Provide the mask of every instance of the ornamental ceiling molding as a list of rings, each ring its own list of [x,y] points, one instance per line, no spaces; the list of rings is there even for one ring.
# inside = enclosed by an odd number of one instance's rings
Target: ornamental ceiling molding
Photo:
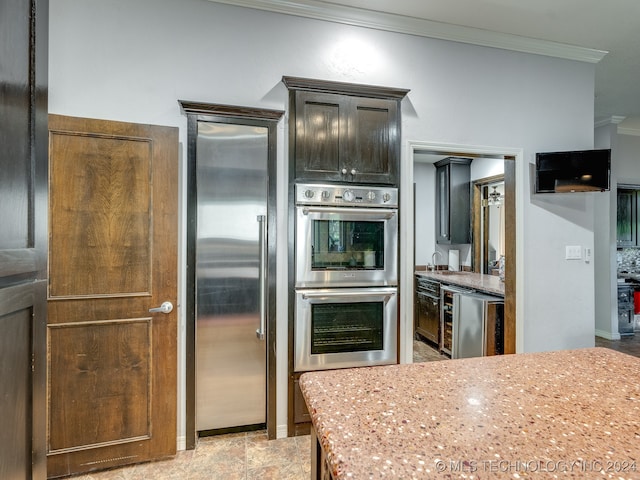
[[[213,2],[279,13],[392,32],[458,42],[482,46],[591,63],[597,63],[609,52],[543,40],[485,30],[399,15],[386,13],[327,3],[315,0],[208,0]]]

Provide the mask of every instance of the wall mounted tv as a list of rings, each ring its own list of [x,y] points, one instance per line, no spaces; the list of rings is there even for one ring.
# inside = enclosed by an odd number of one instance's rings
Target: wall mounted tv
[[[610,189],[610,163],[611,149],[606,149],[592,150],[553,152],[537,153],[535,171],[535,193],[541,193],[583,192],[606,191]]]

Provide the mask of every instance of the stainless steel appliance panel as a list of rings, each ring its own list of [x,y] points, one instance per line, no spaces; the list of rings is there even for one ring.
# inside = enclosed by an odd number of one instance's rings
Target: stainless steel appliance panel
[[[267,128],[261,127],[200,121],[198,125],[197,150],[196,328],[196,430],[201,431],[265,423],[266,414],[266,354],[264,337],[259,331],[264,322],[264,283],[266,227],[268,136]]]
[[[296,214],[296,287],[355,286],[397,286],[397,249],[398,211],[394,209],[297,206]]]
[[[483,356],[486,354],[485,350],[485,346],[487,342],[486,333],[487,332],[486,325],[489,320],[488,315],[488,305],[491,303],[503,303],[503,299],[492,296],[473,292],[475,293],[455,293],[453,297],[453,329],[452,358],[466,358]]]
[[[304,371],[397,363],[397,289],[390,287],[368,287],[364,288],[308,289],[296,289],[295,371]]]

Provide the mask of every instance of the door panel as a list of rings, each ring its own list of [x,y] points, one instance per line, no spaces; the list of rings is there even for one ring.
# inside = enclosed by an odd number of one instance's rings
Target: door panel
[[[59,404],[73,406],[72,411],[58,409],[53,412],[52,424],[57,427],[50,432],[49,441],[51,451],[56,451],[111,442],[120,442],[124,439],[151,439],[150,425],[151,383],[151,319],[140,319],[129,321],[99,322],[85,323],[66,327],[57,325],[50,328],[50,343],[58,346],[50,360],[50,368],[56,379],[51,386],[50,394]],[[106,372],[119,372],[120,382],[99,382]],[[93,392],[90,397],[85,392]],[[81,418],[81,425],[76,423]],[[113,415],[117,411],[121,414]]]
[[[51,299],[65,296],[131,294],[137,293],[147,295],[151,292],[150,266],[152,246],[150,213],[152,203],[150,183],[152,164],[152,139],[139,140],[122,137],[105,138],[93,135],[70,135],[65,132],[52,132],[50,136],[50,149],[56,154],[55,161],[51,163],[52,201],[50,236],[55,248],[55,254],[50,257],[50,277],[49,294]],[[74,148],[80,143],[83,148]]]
[[[149,313],[149,309],[170,301],[175,305],[177,294],[177,169],[178,144],[176,128],[134,124],[50,115],[50,259],[48,309],[49,388],[48,475],[53,477],[157,459],[176,454],[177,313]]]
[[[7,0],[0,2],[0,164],[0,411],[2,415],[0,434],[0,480],[46,479],[46,337],[47,201],[47,124],[48,2],[43,0]]]

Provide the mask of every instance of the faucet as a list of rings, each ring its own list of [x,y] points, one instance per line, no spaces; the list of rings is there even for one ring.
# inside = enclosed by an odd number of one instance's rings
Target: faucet
[[[441,252],[437,251],[434,251],[432,255],[432,259],[433,269],[435,271],[437,270],[435,260],[436,255],[440,256],[441,260],[442,259],[442,255]]]

